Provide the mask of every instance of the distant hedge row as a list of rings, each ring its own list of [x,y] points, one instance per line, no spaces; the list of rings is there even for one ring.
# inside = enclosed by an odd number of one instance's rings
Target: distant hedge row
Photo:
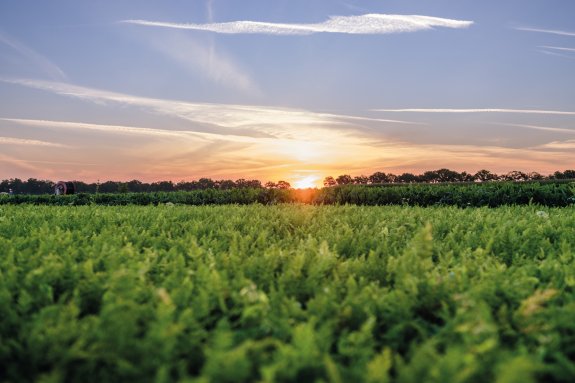
[[[462,185],[421,185],[390,187],[377,187],[347,186],[323,189],[315,199],[315,203],[332,204],[384,205],[413,205],[418,206],[451,205],[462,207],[470,206],[475,207],[486,206],[493,207],[505,205],[518,205],[537,204],[545,206],[562,207],[575,203],[575,183],[483,183],[485,184]]]
[[[231,189],[227,190],[209,189],[189,191],[166,192],[110,193],[102,193],[98,194],[82,193],[70,195],[25,195],[21,194],[9,196],[0,196],[0,204],[25,204],[48,205],[88,205],[92,204],[113,206],[122,205],[154,205],[170,203],[176,204],[195,205],[251,204],[256,203],[266,204],[285,203],[301,201],[311,203],[311,199],[304,200],[298,199],[301,191],[293,190],[267,189],[255,188],[246,188],[244,189]],[[311,196],[316,191],[308,191]]]
[[[367,205],[399,205],[422,206],[447,205],[467,207],[538,204],[544,206],[560,207],[575,204],[575,183],[488,183],[465,185],[410,185],[390,187],[380,186],[348,185],[319,189],[241,189],[219,190],[211,189],[180,192],[127,193],[117,194],[90,194],[84,193],[63,196],[47,195],[26,195],[0,196],[0,204],[73,205],[154,205],[170,203],[192,205],[249,204],[258,203],[262,204],[295,203],[338,205],[344,204]]]

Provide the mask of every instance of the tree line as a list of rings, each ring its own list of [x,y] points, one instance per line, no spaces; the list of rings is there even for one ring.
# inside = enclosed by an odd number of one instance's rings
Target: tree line
[[[465,182],[520,181],[556,180],[575,179],[575,170],[558,171],[546,176],[536,172],[525,173],[520,171],[513,171],[503,174],[497,174],[487,170],[481,170],[473,174],[464,171],[460,173],[452,170],[443,168],[438,170],[428,171],[418,175],[410,173],[404,173],[400,175],[396,175],[391,173],[376,172],[369,176],[362,175],[353,177],[347,174],[341,175],[336,178],[329,176],[324,179],[323,186],[328,187],[339,185],[362,184],[399,184],[422,183],[450,183]]]
[[[209,178],[200,178],[199,180],[189,181],[183,181],[175,183],[171,181],[163,181],[148,183],[137,180],[133,180],[126,182],[109,181],[103,182],[88,183],[80,181],[73,181],[75,185],[75,191],[78,193],[102,193],[153,192],[190,191],[196,190],[215,189],[223,190],[248,188],[253,189],[265,188],[272,189],[288,189],[292,187],[287,181],[269,182],[263,184],[258,180],[241,179],[235,180],[213,180]],[[19,194],[53,194],[54,190],[55,182],[50,180],[41,180],[33,178],[26,180],[15,178],[6,180],[0,181],[0,193]]]
[[[438,169],[440,170],[427,171],[418,175],[407,173],[397,175],[390,173],[376,172],[368,176],[362,175],[353,177],[347,174],[336,177],[326,177],[323,182],[325,188],[338,185],[365,184],[391,184],[434,183],[481,182],[504,181],[530,181],[575,179],[575,170],[557,171],[549,175],[545,176],[535,172],[526,173],[519,171],[512,171],[501,175],[485,170],[481,170],[473,174],[465,172],[460,173],[449,169]],[[112,181],[89,183],[78,181],[74,181],[76,192],[85,193],[163,192],[214,189],[224,190],[249,188],[254,189],[290,189],[292,185],[288,181],[268,182],[264,184],[258,180],[241,179],[233,180],[213,180],[209,178],[200,178],[199,180],[174,182],[170,181],[163,181],[147,183],[136,180],[125,182]],[[53,194],[55,181],[31,178],[24,180],[16,178],[0,181],[0,193],[25,194]]]

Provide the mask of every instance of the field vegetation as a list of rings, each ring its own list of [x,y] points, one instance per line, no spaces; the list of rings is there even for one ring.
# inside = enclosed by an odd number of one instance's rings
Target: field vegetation
[[[204,189],[181,192],[117,193],[101,193],[97,194],[83,193],[56,196],[48,194],[36,195],[23,194],[7,195],[0,195],[0,204],[93,205],[156,205],[164,203],[195,205],[224,204],[275,204],[282,203],[331,204],[438,206],[454,205],[461,207],[470,207],[537,204],[542,206],[557,207],[568,206],[575,203],[575,182],[552,181],[527,183],[507,182],[459,184],[366,185],[341,185],[319,189],[255,188]]]
[[[360,382],[573,382],[575,375],[575,207],[552,208],[535,205],[464,209],[452,207],[264,205],[188,206],[161,203],[156,206],[36,206],[28,204],[0,205],[0,381],[21,382],[187,381],[192,382]]]

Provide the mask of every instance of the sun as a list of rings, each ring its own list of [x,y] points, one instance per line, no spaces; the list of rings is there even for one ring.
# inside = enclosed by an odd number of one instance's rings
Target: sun
[[[295,181],[293,183],[293,187],[297,189],[315,188],[318,187],[318,182],[320,178],[319,176],[315,175],[308,175],[310,176],[301,177]]]

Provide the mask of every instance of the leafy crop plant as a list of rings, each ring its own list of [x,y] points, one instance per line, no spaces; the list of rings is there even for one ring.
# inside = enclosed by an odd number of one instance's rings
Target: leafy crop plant
[[[37,206],[25,204],[0,206],[0,382],[108,382],[117,381],[164,382],[571,382],[575,378],[575,209],[536,206],[461,209],[453,207],[264,205],[190,206],[167,204],[144,206]]]

